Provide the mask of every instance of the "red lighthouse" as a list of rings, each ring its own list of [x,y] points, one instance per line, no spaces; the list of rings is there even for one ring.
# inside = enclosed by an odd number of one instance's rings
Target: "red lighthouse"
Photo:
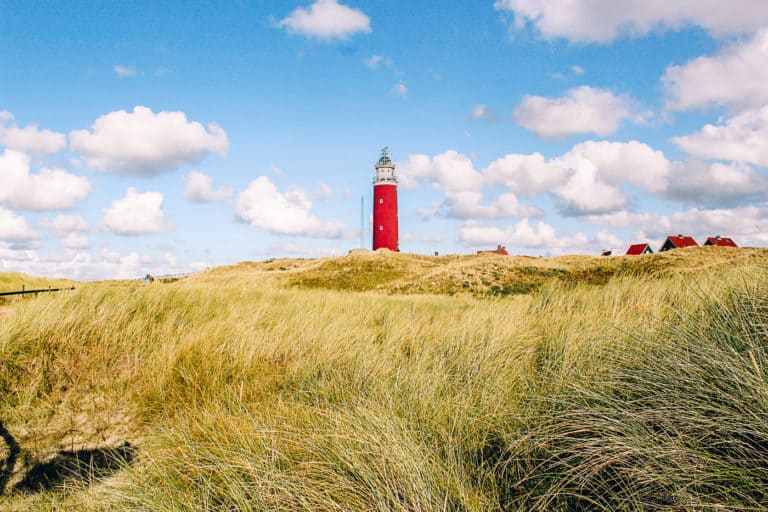
[[[374,181],[373,216],[373,250],[384,248],[394,251],[399,251],[398,226],[397,185],[397,180],[395,174],[395,166],[392,161],[386,146],[382,151],[381,155],[375,168],[376,174]]]

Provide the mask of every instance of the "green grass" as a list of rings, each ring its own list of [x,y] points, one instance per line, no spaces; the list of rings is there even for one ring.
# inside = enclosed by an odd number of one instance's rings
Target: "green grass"
[[[217,268],[170,284],[87,284],[68,294],[19,302],[0,322],[0,420],[23,449],[9,487],[38,462],[61,450],[117,446],[126,440],[137,448],[136,458],[111,477],[56,490],[0,497],[0,509],[30,510],[759,510],[768,500],[768,252],[756,250],[725,251],[700,249],[639,258],[564,258],[430,257],[384,253],[320,260],[276,260]]]

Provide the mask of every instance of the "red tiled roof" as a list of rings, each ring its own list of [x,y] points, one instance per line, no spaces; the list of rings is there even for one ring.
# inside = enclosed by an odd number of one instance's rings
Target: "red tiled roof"
[[[506,255],[508,256],[509,254],[504,246],[498,245],[496,250],[478,250],[477,253],[478,255],[483,254],[493,254]]]
[[[738,247],[732,239],[728,237],[722,237],[718,236],[716,237],[711,237],[707,238],[707,240],[704,245],[722,246],[731,247]]]
[[[640,244],[635,244],[631,245],[625,254],[626,255],[639,255],[643,254],[648,246],[647,242]]]
[[[688,236],[669,236],[668,239],[676,248],[691,247],[697,247],[698,245],[692,237]]]

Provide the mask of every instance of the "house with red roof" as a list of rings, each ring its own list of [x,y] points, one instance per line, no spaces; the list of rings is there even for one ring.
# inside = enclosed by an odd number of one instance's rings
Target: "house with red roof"
[[[495,250],[479,250],[477,251],[477,255],[484,254],[495,254],[508,256],[509,254],[504,246],[500,245],[497,245],[497,249]]]
[[[632,244],[628,249],[625,255],[633,255],[654,254],[648,243],[642,243],[640,244]]]
[[[668,236],[667,238],[659,250],[659,252],[663,252],[669,250],[687,247],[698,247],[698,245],[692,237],[680,234],[676,236]]]
[[[732,239],[728,237],[722,237],[718,235],[714,237],[709,237],[703,245],[704,246],[713,246],[734,247],[738,247]]]

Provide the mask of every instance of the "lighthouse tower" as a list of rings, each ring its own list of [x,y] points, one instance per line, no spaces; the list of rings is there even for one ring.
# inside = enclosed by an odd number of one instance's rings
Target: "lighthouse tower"
[[[375,169],[376,173],[374,181],[373,214],[373,250],[384,248],[394,251],[399,251],[398,226],[397,185],[397,180],[395,174],[395,166],[390,157],[388,148],[384,147]]]

